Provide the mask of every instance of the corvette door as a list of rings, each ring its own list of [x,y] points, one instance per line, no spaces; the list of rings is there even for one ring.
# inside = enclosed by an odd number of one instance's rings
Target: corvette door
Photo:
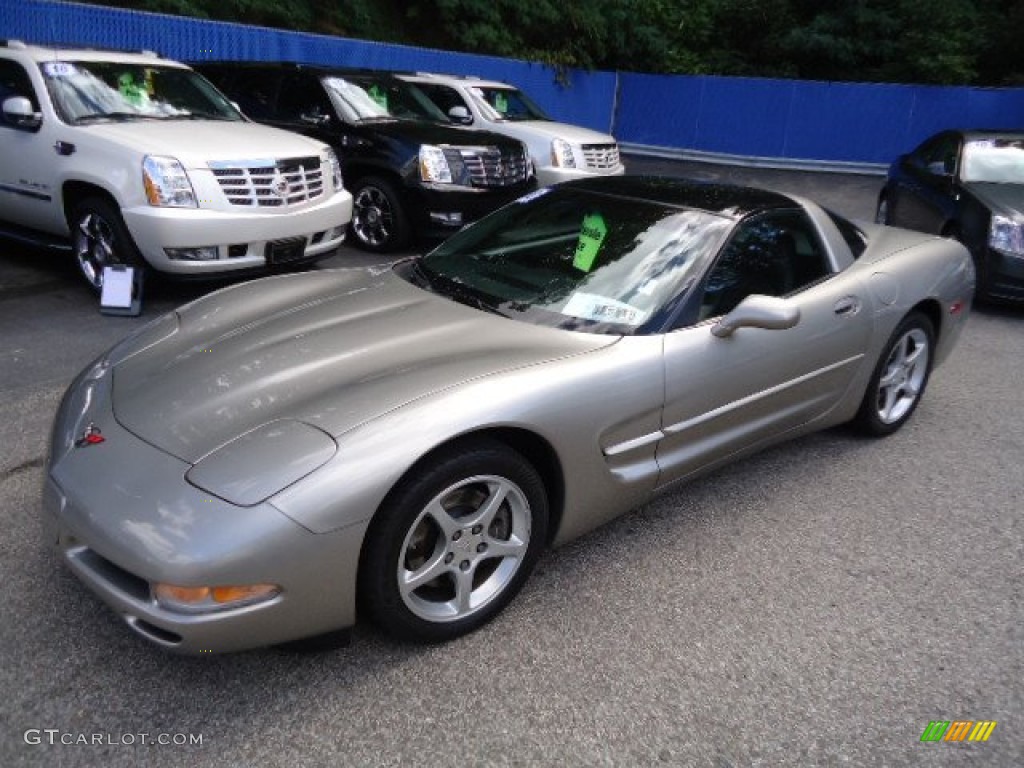
[[[846,391],[854,371],[862,364],[870,329],[870,312],[863,310],[861,286],[842,274],[833,274],[831,262],[813,226],[802,210],[771,214],[741,224],[712,267],[704,284],[701,312],[696,324],[668,334],[665,344],[666,401],[663,416],[664,438],[657,453],[663,482],[671,482],[744,449],[768,441],[827,413]],[[787,297],[801,312],[797,325],[784,331],[742,327],[725,339],[710,333],[716,319],[732,310],[743,298],[753,293]]]

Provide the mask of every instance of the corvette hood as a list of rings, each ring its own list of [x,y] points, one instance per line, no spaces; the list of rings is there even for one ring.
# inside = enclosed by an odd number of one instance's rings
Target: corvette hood
[[[277,419],[292,419],[311,424],[334,436],[413,400],[470,379],[590,351],[612,344],[617,337],[581,334],[534,326],[483,312],[430,293],[404,281],[390,269],[355,269],[317,272],[253,281],[208,296],[178,310],[177,330],[156,343],[146,342],[144,333],[135,347],[119,348],[113,364],[113,410],[119,423],[146,441],[190,464],[243,433]]]
[[[963,185],[993,212],[1002,214],[1017,218],[1024,217],[1024,184],[1008,184],[975,182]]]

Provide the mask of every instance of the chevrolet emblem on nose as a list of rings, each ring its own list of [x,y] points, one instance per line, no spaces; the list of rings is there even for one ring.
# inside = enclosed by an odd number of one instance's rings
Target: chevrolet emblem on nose
[[[101,435],[101,430],[92,423],[90,423],[83,432],[80,438],[75,441],[75,446],[80,447],[102,443],[106,439]]]

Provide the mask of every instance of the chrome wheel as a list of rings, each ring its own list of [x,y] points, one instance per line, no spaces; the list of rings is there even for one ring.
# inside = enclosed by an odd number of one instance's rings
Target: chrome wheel
[[[353,212],[352,227],[358,239],[369,246],[379,248],[387,244],[394,226],[394,211],[386,195],[378,187],[366,186],[359,190],[353,201]]]
[[[83,199],[73,207],[69,219],[73,251],[78,268],[93,289],[100,290],[103,284],[103,269],[108,266],[121,265],[143,268],[144,263],[132,238],[124,224],[118,208],[110,201],[96,197]]]
[[[878,383],[876,402],[877,416],[883,424],[895,424],[908,415],[920,396],[927,377],[930,358],[930,343],[925,331],[919,328],[914,328],[903,334],[894,345],[885,365],[884,372]]]
[[[88,282],[96,289],[102,288],[104,267],[120,263],[116,255],[115,248],[116,238],[111,224],[98,213],[86,210],[76,221],[74,231],[74,251],[80,270]]]
[[[429,502],[415,520],[401,547],[397,571],[398,589],[404,603],[413,614],[427,621],[442,622],[458,620],[474,614],[503,592],[511,582],[524,559],[530,543],[532,517],[529,503],[523,491],[506,477],[488,475],[468,478],[448,487]]]

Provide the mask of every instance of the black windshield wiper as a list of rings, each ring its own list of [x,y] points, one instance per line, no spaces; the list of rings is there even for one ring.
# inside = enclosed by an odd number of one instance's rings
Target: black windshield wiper
[[[75,125],[106,120],[121,122],[139,119],[160,119],[159,115],[149,115],[131,112],[110,112],[106,113],[97,113],[80,116],[73,121]]]

